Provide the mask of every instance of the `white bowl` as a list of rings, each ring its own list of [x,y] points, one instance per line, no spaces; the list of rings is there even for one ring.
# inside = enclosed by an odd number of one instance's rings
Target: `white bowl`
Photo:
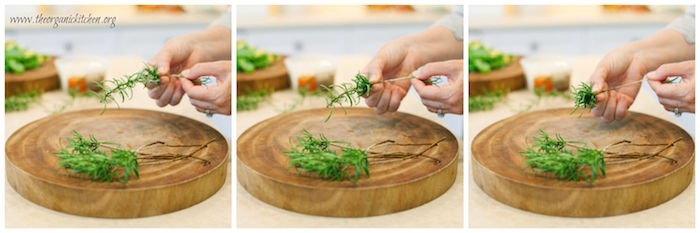
[[[534,81],[536,77],[551,77],[553,88],[560,91],[564,91],[568,89],[570,84],[570,79],[572,68],[570,59],[562,56],[550,55],[536,55],[519,60],[524,71],[526,78],[526,83],[528,90],[533,91],[535,90],[534,85]]]
[[[293,90],[298,90],[298,80],[300,76],[315,77],[317,90],[320,90],[320,85],[322,84],[327,86],[333,84],[336,67],[336,62],[333,57],[325,55],[316,55],[308,54],[306,55],[298,55],[287,57],[284,61],[286,67],[289,73]]]
[[[88,85],[93,82],[104,80],[106,69],[106,61],[103,57],[95,56],[81,55],[79,56],[72,56],[55,59],[54,63],[57,69],[60,79],[62,91],[67,92],[68,90],[68,80],[72,77],[84,77]]]

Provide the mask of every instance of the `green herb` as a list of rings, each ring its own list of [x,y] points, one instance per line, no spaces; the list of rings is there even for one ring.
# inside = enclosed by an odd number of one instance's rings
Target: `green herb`
[[[264,89],[262,90],[250,91],[242,95],[237,96],[236,99],[237,107],[237,111],[245,111],[254,110],[258,108],[260,103],[267,101],[270,97],[273,91],[269,89]]]
[[[362,174],[370,175],[369,167],[370,159],[380,162],[389,160],[393,161],[423,157],[431,159],[437,164],[440,160],[423,154],[438,145],[444,138],[430,144],[419,143],[407,144],[401,144],[391,140],[386,140],[375,144],[365,149],[354,147],[348,142],[331,140],[320,134],[316,137],[305,129],[303,134],[296,138],[297,142],[290,150],[284,152],[290,159],[288,166],[293,167],[302,172],[315,173],[323,179],[335,181],[347,180],[353,183],[357,182]],[[382,152],[372,151],[371,149],[382,145],[386,146],[390,145],[399,146],[429,146],[418,153],[392,152],[386,152],[384,149]]]
[[[100,102],[104,104],[103,111],[104,112],[108,103],[111,102],[117,102],[117,97],[119,97],[122,103],[133,96],[133,88],[140,83],[145,87],[151,84],[156,85],[160,85],[160,79],[157,68],[158,67],[146,64],[146,67],[140,71],[130,75],[126,75],[122,78],[116,78],[112,80],[105,80],[96,83],[96,86],[103,91],[97,95]]]
[[[585,109],[593,109],[596,105],[595,98],[596,94],[592,90],[592,84],[584,83],[583,82],[577,87],[572,86],[572,96],[574,99],[575,106],[571,113],[573,113],[580,108]]]
[[[28,91],[24,92],[21,92],[14,95],[10,96],[5,99],[5,112],[23,111],[28,109],[30,103],[38,101],[40,96],[41,96],[41,92],[37,91]]]
[[[140,147],[136,150],[124,149],[120,144],[98,140],[92,135],[85,137],[76,131],[74,131],[72,137],[68,139],[65,146],[61,146],[60,151],[54,153],[60,159],[59,166],[70,172],[88,175],[87,176],[92,180],[103,182],[111,182],[118,179],[120,183],[126,184],[132,176],[139,177],[139,166],[146,165],[154,165],[168,162],[172,162],[191,158],[201,160],[205,165],[210,163],[208,160],[194,156],[194,154],[200,151],[216,139],[212,139],[205,143],[200,145],[170,145],[160,141],[153,142]],[[167,152],[157,154],[144,152],[142,150],[155,147],[170,147],[176,148],[189,147],[196,147],[196,149],[186,154]],[[161,148],[156,148],[160,151],[164,150]]]
[[[510,63],[513,59],[512,55],[501,53],[500,51],[494,50],[484,45],[478,41],[473,41],[469,43],[469,55],[468,62],[469,72],[489,73],[493,70],[499,69],[504,67]]]
[[[50,58],[44,55],[39,54],[31,50],[21,47],[12,41],[5,41],[5,71],[10,72],[16,74],[20,74],[26,71],[40,67],[43,64]]]
[[[576,154],[567,149],[567,145],[574,143],[581,144],[577,142],[567,141],[557,134],[553,138],[543,131],[540,131],[540,136],[533,138],[534,143],[530,146],[528,146],[527,151],[520,153],[527,158],[526,166],[530,167],[539,172],[551,172],[559,179],[563,179],[569,181],[578,181],[584,179],[589,183],[595,182],[596,175],[605,176],[605,172],[604,151],[593,149],[585,147],[579,148]]]
[[[104,182],[111,182],[122,175],[118,173],[123,170],[124,176],[118,180],[122,183],[128,183],[130,175],[139,177],[138,169],[137,152],[119,148],[111,149],[109,154],[107,151],[101,150],[101,146],[105,144],[115,144],[98,140],[92,135],[86,138],[74,130],[72,138],[68,139],[67,145],[55,154],[60,158],[59,166],[75,173],[84,173],[93,180]]]
[[[262,69],[268,67],[275,62],[278,58],[278,56],[271,54],[259,49],[253,47],[241,40],[238,40],[237,43],[236,61],[237,67],[236,66],[238,72],[252,73],[256,70]]]
[[[361,73],[357,73],[352,83],[345,83],[338,85],[333,85],[329,86],[321,85],[321,87],[325,90],[327,94],[326,99],[326,107],[330,109],[329,115],[327,117],[325,121],[327,122],[330,118],[332,114],[334,107],[338,106],[344,108],[343,103],[347,103],[350,107],[359,104],[362,96],[366,96],[369,92],[371,88],[372,84],[369,80],[369,78]],[[339,92],[338,92],[334,89],[339,89]]]
[[[593,183],[597,177],[606,175],[605,168],[606,164],[630,162],[638,161],[660,157],[669,160],[672,164],[676,164],[677,160],[661,155],[661,153],[670,148],[684,138],[679,138],[667,144],[656,144],[652,143],[640,144],[635,144],[628,140],[622,140],[611,144],[607,146],[602,150],[588,147],[585,142],[567,141],[558,134],[552,137],[540,129],[539,136],[533,137],[533,143],[528,146],[526,151],[520,153],[527,159],[526,166],[538,172],[548,172],[553,174],[556,178],[569,181],[574,181],[585,180],[589,183]],[[638,152],[629,148],[624,148],[620,151],[628,151],[626,152],[616,152],[609,149],[620,146],[633,147],[651,147],[664,146],[655,152]]]
[[[473,112],[489,110],[493,109],[496,103],[502,101],[508,92],[502,89],[498,90],[488,91],[480,95],[476,96],[469,97],[469,112]]]

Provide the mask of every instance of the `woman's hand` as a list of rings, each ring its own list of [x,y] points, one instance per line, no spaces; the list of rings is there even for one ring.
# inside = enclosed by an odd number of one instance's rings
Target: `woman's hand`
[[[446,113],[463,114],[463,60],[449,60],[449,61],[429,63],[421,67],[413,73],[414,78],[411,82],[414,87],[421,98],[422,102],[429,111]],[[422,82],[435,75],[444,75],[448,77],[448,83],[440,86],[427,85]]]
[[[404,98],[410,87],[410,80],[404,80],[393,82],[380,82],[383,80],[387,80],[407,75],[415,69],[420,63],[414,51],[411,51],[410,46],[406,44],[400,39],[383,47],[364,69],[362,73],[368,73],[370,82],[374,83],[371,88],[369,94],[366,99],[366,104],[374,109],[377,114],[382,114],[386,112],[395,112],[399,108],[401,100]]]
[[[158,106],[163,107],[169,104],[173,106],[179,104],[184,93],[180,82],[177,78],[169,77],[169,74],[175,74],[198,63],[219,60],[223,59],[230,60],[231,56],[231,44],[230,29],[219,25],[208,28],[203,31],[192,34],[176,37],[168,41],[160,51],[153,58],[150,63],[157,66],[160,76],[160,86],[152,85],[148,86],[149,92],[149,97],[156,100]]]
[[[695,107],[694,95],[695,83],[694,78],[695,64],[694,60],[676,63],[664,64],[654,71],[651,72],[646,75],[650,86],[654,92],[658,95],[659,101],[664,107],[668,111],[674,112],[676,107],[681,112],[689,112],[694,113]],[[682,78],[681,83],[663,83],[668,77],[677,76]]]
[[[456,39],[453,33],[448,29],[443,27],[437,26],[415,35],[400,38],[389,43],[382,48],[365,68],[362,72],[369,74],[369,78],[371,82],[379,82],[372,86],[366,100],[367,105],[374,108],[376,113],[381,114],[388,112],[395,112],[399,107],[402,100],[410,88],[410,80],[405,80],[390,82],[381,82],[378,81],[408,76],[412,72],[417,68],[422,65],[432,61],[441,61],[463,57],[463,42]]]
[[[202,63],[193,66],[192,68],[182,72],[186,79],[182,79],[182,87],[184,91],[188,96],[192,105],[199,111],[205,113],[207,109],[209,112],[227,115],[231,115],[231,61],[220,61],[216,62]],[[217,86],[196,86],[189,80],[194,80],[206,75],[217,77]]]
[[[591,110],[593,114],[608,122],[625,118],[629,107],[633,102],[642,84],[626,86],[614,89],[618,86],[641,80],[646,73],[665,63],[682,61],[694,58],[694,44],[688,44],[681,33],[671,29],[666,29],[646,39],[630,43],[612,51],[604,57],[595,70],[591,78],[593,85],[593,93],[597,92],[596,100],[597,106]]]
[[[628,109],[634,100],[642,84],[621,87],[618,89],[613,89],[619,86],[629,83],[639,81],[648,70],[643,57],[636,56],[632,51],[628,51],[624,49],[618,49],[609,54],[599,63],[591,77],[591,81],[593,84],[592,92],[596,93],[596,106],[592,110],[593,115],[597,116],[607,122],[611,122],[615,120],[620,120],[626,117]]]

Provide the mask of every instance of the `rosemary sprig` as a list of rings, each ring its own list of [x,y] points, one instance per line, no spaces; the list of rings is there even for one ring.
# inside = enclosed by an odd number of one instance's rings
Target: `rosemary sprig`
[[[575,104],[574,108],[571,112],[571,114],[575,112],[580,108],[585,109],[593,109],[596,105],[595,98],[596,94],[592,90],[592,84],[581,82],[578,87],[572,86],[572,95]]]
[[[346,179],[353,183],[358,180],[362,172],[369,177],[369,163],[366,150],[346,147],[349,143],[328,140],[324,135],[320,135],[316,138],[309,132],[305,130],[303,135],[298,137],[296,146],[290,150],[285,152],[290,159],[289,165],[303,172],[309,172],[318,174],[323,179],[340,181]],[[331,148],[331,144],[340,144],[342,147],[340,154]]]
[[[116,143],[97,140],[92,134],[86,137],[74,130],[72,137],[67,140],[67,144],[54,154],[60,159],[59,166],[67,171],[86,175],[92,180],[103,182],[111,182],[119,177],[119,182],[124,184],[128,182],[130,178],[134,176],[139,177],[139,166],[155,165],[189,159],[196,159],[201,161],[204,166],[211,163],[207,160],[194,155],[217,139],[211,139],[204,144],[182,145],[176,145],[168,144],[162,141],[157,141],[146,144],[135,150],[125,149]],[[196,148],[188,153],[176,153],[165,151],[163,147],[176,148]],[[148,148],[152,148],[161,153],[154,153],[142,152]]]
[[[469,97],[469,112],[473,112],[484,111],[493,109],[496,103],[502,101],[506,95],[507,91],[503,89],[488,91],[482,94],[477,96]]]
[[[96,94],[100,102],[104,104],[103,111],[104,112],[108,103],[111,102],[116,102],[118,107],[117,98],[119,96],[122,103],[133,96],[133,88],[140,83],[145,87],[150,84],[159,85],[160,81],[160,76],[159,78],[157,67],[152,65],[146,64],[145,68],[140,71],[130,75],[126,75],[122,78],[117,78],[110,80],[105,80],[98,82],[95,84],[103,92]]]
[[[237,111],[245,111],[254,110],[258,108],[259,104],[268,100],[272,94],[272,90],[268,89],[264,89],[262,90],[250,91],[242,95],[236,96]]]
[[[406,144],[398,143],[392,140],[385,140],[372,145],[365,149],[358,148],[353,146],[348,142],[330,140],[320,133],[317,137],[304,129],[304,133],[296,138],[297,142],[290,150],[284,152],[290,159],[289,166],[303,172],[315,173],[323,179],[338,181],[347,180],[355,184],[363,173],[367,176],[370,176],[369,165],[371,160],[377,163],[410,159],[415,159],[419,157],[427,158],[433,160],[437,165],[441,162],[439,159],[423,154],[436,146],[446,138],[444,138],[432,143],[414,143]],[[382,146],[393,146],[424,146],[425,148],[416,153],[396,151],[392,152],[387,150],[373,151],[372,148]]]
[[[320,86],[327,92],[326,101],[326,107],[330,109],[329,115],[327,117],[325,121],[327,122],[330,118],[332,114],[334,107],[344,107],[343,102],[347,103],[350,107],[359,104],[362,96],[366,96],[369,92],[371,88],[372,84],[368,77],[358,72],[353,80],[352,79],[353,83],[345,83],[337,85],[332,85],[328,86],[322,85]],[[337,93],[335,89],[340,89]]]
[[[657,157],[665,159],[674,164],[678,163],[675,159],[662,155],[661,153],[672,147],[684,138],[678,138],[671,142],[663,144],[655,143],[633,143],[628,140],[622,140],[611,144],[605,147],[602,150],[588,147],[586,143],[574,141],[568,141],[564,139],[557,133],[553,138],[541,130],[538,136],[533,137],[533,143],[529,145],[526,151],[520,153],[527,158],[526,166],[538,172],[551,172],[559,179],[570,181],[574,181],[585,180],[589,183],[593,183],[597,176],[606,176],[605,169],[606,164],[613,164],[657,158]],[[638,152],[631,149],[633,147],[663,147],[653,152]],[[627,152],[617,152],[609,150],[614,147],[620,147],[622,146],[630,147],[621,149]],[[569,147],[575,149],[570,151]]]
[[[14,95],[10,96],[5,99],[5,112],[23,111],[28,109],[30,103],[37,101],[41,95],[41,92],[33,90],[31,91],[21,92]]]
[[[539,137],[533,137],[534,144],[528,146],[527,151],[520,153],[527,158],[526,166],[530,167],[539,172],[551,172],[559,179],[564,179],[568,181],[574,181],[585,180],[589,183],[593,183],[598,175],[605,176],[605,169],[604,152],[600,150],[589,148],[585,146],[579,147],[576,154],[567,149],[567,145],[574,144],[583,144],[579,142],[566,141],[557,133],[553,138],[543,131],[540,131]],[[588,176],[586,171],[591,172]]]
[[[118,171],[124,171],[124,176],[118,181],[124,183],[128,183],[130,175],[139,177],[138,169],[137,152],[135,151],[118,148],[111,149],[109,153],[101,149],[101,145],[110,144],[114,145],[114,143],[106,142],[97,140],[92,134],[86,138],[76,131],[73,131],[73,137],[68,139],[67,145],[55,154],[60,160],[59,166],[74,173],[84,173],[93,180],[104,182],[111,182],[121,176]]]

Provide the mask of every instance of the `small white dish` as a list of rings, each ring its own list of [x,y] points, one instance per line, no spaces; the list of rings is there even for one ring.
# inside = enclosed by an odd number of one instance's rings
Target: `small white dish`
[[[84,78],[87,85],[89,88],[91,83],[103,80],[105,75],[107,63],[105,58],[97,56],[82,55],[78,56],[73,56],[63,57],[55,59],[54,63],[57,69],[59,75],[62,91],[67,92],[69,89],[69,80],[72,78]]]
[[[572,71],[572,62],[568,59],[566,57],[554,55],[536,55],[528,57],[519,60],[524,71],[526,78],[526,84],[529,91],[535,91],[535,78],[550,78],[553,90],[566,91],[570,85],[570,78]]]
[[[320,55],[307,54],[303,55],[296,55],[288,57],[284,60],[285,65],[289,73],[291,84],[293,90],[298,90],[299,86],[299,77],[311,77],[315,80],[316,90],[320,90],[320,85],[330,85],[334,83],[334,77],[336,69],[336,62],[334,58],[327,55]]]

